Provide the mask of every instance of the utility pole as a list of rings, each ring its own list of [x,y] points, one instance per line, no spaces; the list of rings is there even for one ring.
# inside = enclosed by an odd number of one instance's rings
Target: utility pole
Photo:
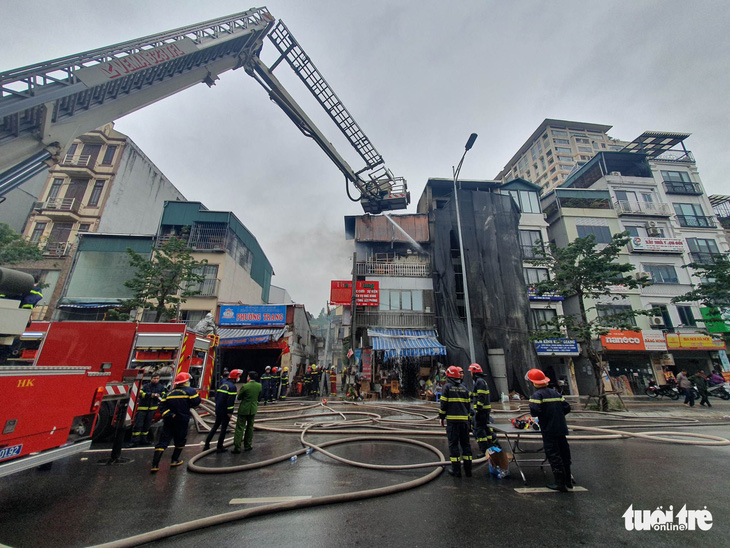
[[[356,292],[357,270],[356,262],[357,256],[357,252],[353,252],[352,283],[351,308],[351,351],[353,352],[352,361],[354,364],[355,360],[354,354],[356,339]]]

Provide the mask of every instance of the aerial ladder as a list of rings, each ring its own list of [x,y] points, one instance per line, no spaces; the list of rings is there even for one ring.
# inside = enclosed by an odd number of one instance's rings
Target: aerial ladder
[[[49,166],[70,161],[63,153],[76,137],[201,82],[211,87],[223,72],[242,68],[262,86],[305,136],[312,138],[344,175],[348,197],[360,203],[366,212],[375,213],[406,208],[410,200],[405,179],[395,176],[385,167],[384,160],[282,21],[276,21],[267,8],[262,7],[122,43],[0,73],[0,198]],[[274,70],[283,62],[289,66],[329,116],[364,162],[364,167],[356,171],[345,160],[274,75]],[[267,38],[279,53],[278,59],[269,67],[259,58]],[[350,185],[356,190],[356,196],[351,195]]]

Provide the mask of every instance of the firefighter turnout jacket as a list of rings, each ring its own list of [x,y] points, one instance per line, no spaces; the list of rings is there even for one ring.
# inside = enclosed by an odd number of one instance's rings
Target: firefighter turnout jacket
[[[202,399],[194,388],[187,386],[175,388],[168,393],[163,400],[160,406],[163,419],[170,417],[181,419],[190,420],[191,416],[190,409],[194,408],[200,405]]]
[[[148,382],[143,385],[139,393],[137,411],[152,411],[157,410],[159,405],[165,394],[165,387],[159,382],[155,384]]]
[[[475,410],[477,412],[484,410],[489,411],[491,410],[490,392],[486,381],[483,374],[475,374],[475,380],[472,393],[471,394],[471,400]]]
[[[565,400],[563,396],[553,389],[545,387],[537,389],[532,395],[529,400],[530,414],[538,418],[541,432],[543,436],[563,436],[568,434],[568,429],[565,415],[569,413],[571,409],[570,404]]]
[[[235,385],[233,381],[228,379],[221,384],[216,392],[215,403],[215,412],[217,416],[223,415],[225,414],[232,415],[234,411],[234,406],[237,393]]]
[[[470,400],[470,392],[463,386],[459,380],[449,378],[443,389],[440,401],[440,407],[439,418],[440,420],[469,422],[471,413]]]

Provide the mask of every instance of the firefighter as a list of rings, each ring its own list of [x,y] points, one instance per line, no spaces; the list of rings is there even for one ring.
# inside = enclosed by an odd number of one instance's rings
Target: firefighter
[[[289,388],[289,371],[288,367],[284,366],[281,370],[280,379],[280,383],[281,387],[280,389],[279,400],[286,400],[287,393]]]
[[[137,403],[138,403],[134,423],[130,447],[136,447],[143,443],[147,444],[152,443],[149,437],[149,430],[160,403],[165,394],[164,386],[160,382],[160,373],[153,373],[149,381],[143,385],[139,392]]]
[[[237,397],[241,402],[238,409],[238,416],[235,430],[233,443],[234,447],[232,453],[237,454],[241,453],[241,446],[242,442],[245,451],[252,450],[252,444],[254,428],[254,421],[258,408],[258,402],[261,397],[262,389],[261,384],[257,382],[258,378],[257,373],[252,371],[248,375],[247,381],[242,387]]]
[[[262,400],[265,406],[270,400],[271,398],[271,386],[272,382],[271,367],[266,365],[264,372],[261,377],[262,393]]]
[[[215,401],[215,412],[216,420],[207,437],[205,443],[203,451],[210,450],[210,444],[214,437],[219,426],[221,430],[217,445],[216,453],[222,453],[228,451],[223,446],[229,422],[234,410],[234,406],[237,393],[235,383],[240,377],[243,371],[238,368],[230,372],[226,380],[221,385],[216,392]]]
[[[303,380],[303,394],[305,397],[309,397],[311,392],[312,382],[312,371],[311,366],[307,366],[306,369]]]
[[[336,368],[333,364],[329,372],[329,377],[331,396],[336,398],[337,394],[337,377]]]
[[[472,455],[470,443],[470,427],[471,415],[470,396],[468,391],[462,384],[461,379],[464,371],[455,366],[451,366],[446,370],[447,382],[443,389],[440,401],[440,408],[439,417],[441,426],[446,426],[451,465],[450,475],[461,478],[460,450],[461,446],[461,458],[464,463],[464,470],[466,477],[472,477]]]
[[[173,388],[162,401],[160,408],[162,412],[163,426],[160,439],[156,446],[150,471],[154,473],[159,471],[159,463],[165,450],[172,439],[175,444],[171,460],[171,467],[181,466],[183,462],[180,457],[187,440],[187,435],[191,414],[190,410],[200,405],[201,399],[196,390],[190,386],[191,375],[187,373],[179,373],[174,380]]]
[[[563,492],[573,487],[571,472],[571,458],[569,445],[567,439],[568,429],[565,417],[571,410],[570,404],[554,389],[548,388],[549,379],[540,369],[530,369],[527,374],[527,379],[537,388],[529,400],[530,414],[538,419],[546,456],[551,466],[555,482],[546,487]]]
[[[279,391],[280,383],[280,373],[278,368],[274,367],[272,370],[271,379],[271,388],[269,401],[272,402],[277,400]]]
[[[316,364],[312,364],[311,369],[312,374],[311,377],[311,394],[314,399],[318,399],[320,395],[320,385],[321,377],[319,368]]]
[[[472,404],[475,411],[474,426],[474,432],[479,451],[479,458],[483,457],[490,446],[497,445],[496,437],[489,425],[489,417],[491,409],[490,392],[484,374],[480,365],[476,363],[469,365],[469,372],[471,373],[473,381],[473,391],[471,395]]]

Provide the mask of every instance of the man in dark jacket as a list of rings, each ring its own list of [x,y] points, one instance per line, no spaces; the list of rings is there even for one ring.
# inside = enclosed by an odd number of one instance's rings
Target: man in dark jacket
[[[571,457],[569,445],[567,439],[568,429],[565,417],[571,410],[570,404],[556,391],[548,387],[549,380],[540,369],[530,369],[527,375],[527,379],[532,382],[536,389],[529,400],[530,414],[538,419],[546,456],[551,466],[556,481],[547,488],[564,492],[573,487],[571,472]]]
[[[201,399],[196,390],[190,386],[191,375],[187,373],[179,373],[175,378],[173,389],[166,395],[159,408],[162,412],[163,426],[159,442],[156,446],[151,469],[152,474],[159,471],[159,463],[165,450],[172,439],[175,444],[170,466],[175,467],[184,464],[180,457],[187,440],[187,434],[191,417],[191,409],[200,405]]]
[[[468,367],[473,379],[473,391],[471,394],[471,400],[475,411],[474,426],[474,433],[479,450],[480,458],[485,455],[489,447],[497,444],[497,440],[489,424],[489,417],[491,409],[490,392],[480,364],[473,363]]]
[[[221,453],[228,451],[223,447],[229,422],[234,410],[234,406],[237,393],[235,383],[242,373],[241,369],[235,369],[229,373],[228,377],[216,391],[215,402],[215,412],[216,420],[207,437],[205,443],[203,451],[210,450],[210,444],[213,439],[218,428],[222,428],[220,434],[217,444],[217,448],[216,452]]]
[[[704,407],[705,403],[708,407],[712,407],[709,401],[708,396],[709,396],[708,389],[708,378],[705,373],[704,370],[700,370],[697,374],[691,377],[690,379],[695,385],[700,396],[700,405]]]
[[[160,403],[165,394],[165,390],[163,386],[160,382],[160,373],[153,373],[149,382],[145,383],[140,390],[137,401],[137,407],[132,435],[131,446],[138,446],[143,443],[151,443],[149,439],[149,430]]]
[[[451,465],[450,475],[461,478],[460,447],[466,477],[472,477],[472,455],[470,443],[470,423],[471,419],[470,392],[461,384],[462,370],[455,366],[451,366],[446,370],[447,382],[443,389],[440,401],[440,407],[439,418],[442,426],[446,426]]]
[[[262,400],[265,406],[272,399],[271,394],[272,390],[271,389],[272,380],[271,367],[266,365],[264,373],[261,375],[262,395]]]
[[[236,454],[241,453],[241,446],[243,441],[244,450],[248,451],[252,449],[254,419],[258,409],[258,402],[261,398],[262,390],[261,384],[257,382],[259,376],[253,371],[248,374],[247,382],[242,387],[237,397],[240,402],[233,444],[234,446],[232,453]]]

